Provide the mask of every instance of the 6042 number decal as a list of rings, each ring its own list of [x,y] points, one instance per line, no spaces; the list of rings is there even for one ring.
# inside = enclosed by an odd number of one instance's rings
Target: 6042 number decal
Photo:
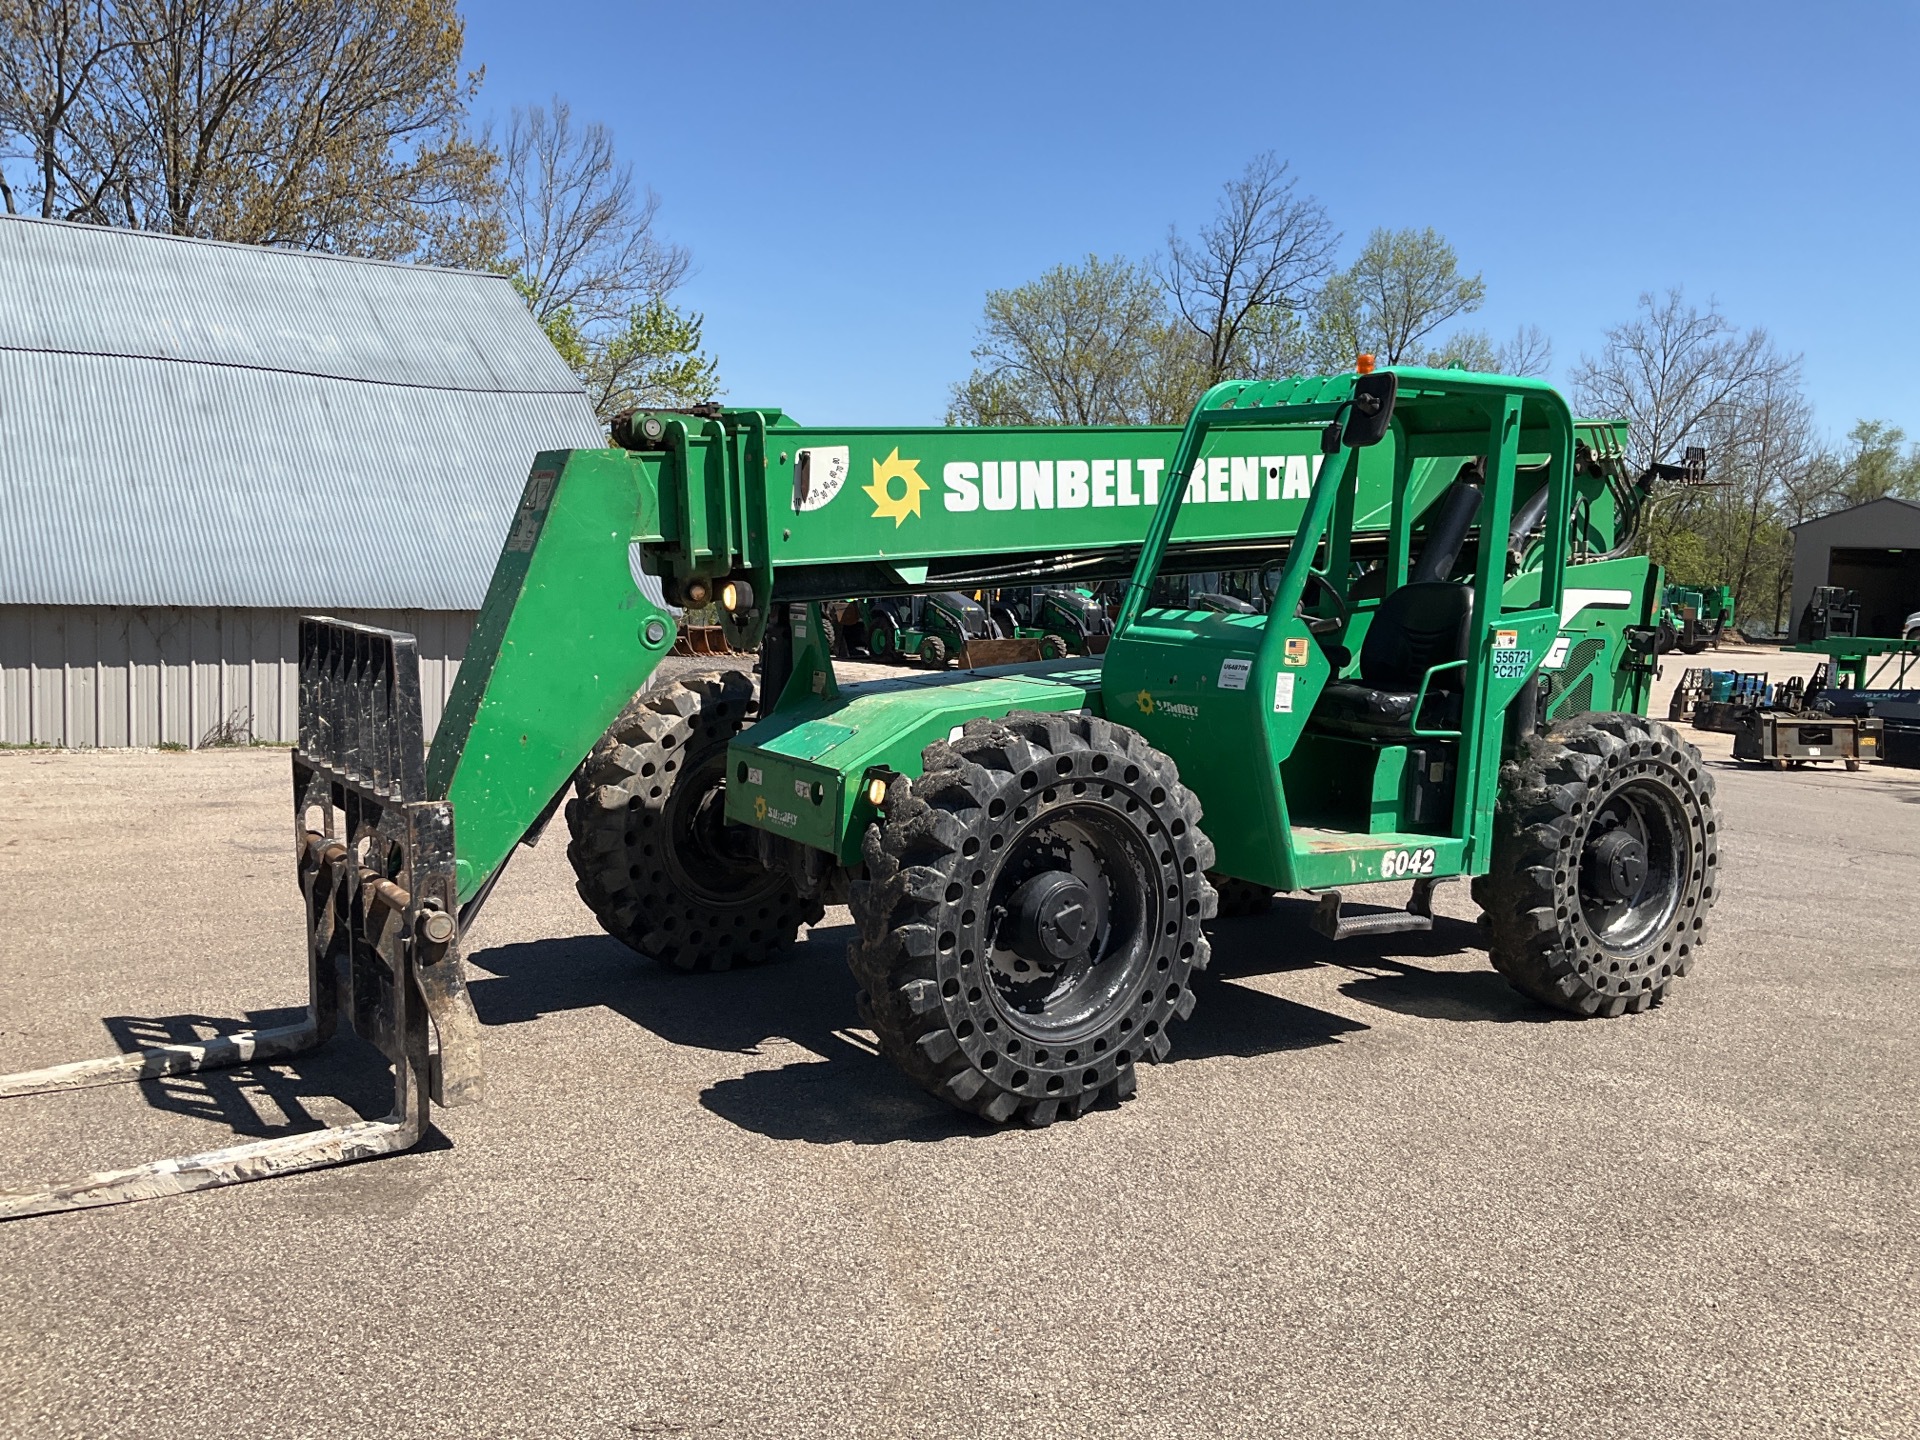
[[[1409,876],[1431,876],[1434,872],[1436,853],[1431,847],[1418,849],[1388,851],[1382,858],[1381,871],[1383,878],[1397,878]]]

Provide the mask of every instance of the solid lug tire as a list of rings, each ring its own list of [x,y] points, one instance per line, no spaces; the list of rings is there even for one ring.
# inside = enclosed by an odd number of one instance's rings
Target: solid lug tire
[[[1706,933],[1706,918],[1718,893],[1718,821],[1713,805],[1714,783],[1697,750],[1666,724],[1630,714],[1583,714],[1527,741],[1521,754],[1502,765],[1490,869],[1472,882],[1493,965],[1516,989],[1548,1006],[1586,1017],[1642,1012],[1660,1003],[1691,967]],[[1644,948],[1644,956],[1616,971],[1586,929],[1577,896],[1579,857],[1589,818],[1613,787],[1631,778],[1655,778],[1675,793],[1693,820],[1693,862],[1674,915]]]
[[[772,960],[792,943],[800,926],[821,920],[823,905],[800,896],[787,876],[768,873],[766,885],[749,888],[734,904],[719,904],[683,890],[662,860],[671,839],[666,811],[675,783],[742,728],[755,695],[752,680],[737,670],[686,676],[635,698],[589,755],[565,809],[572,838],[567,850],[582,898],[607,933],[641,953],[681,971],[723,970]]]
[[[1215,894],[1204,873],[1215,856],[1200,826],[1199,801],[1178,779],[1174,764],[1135,732],[1090,715],[1014,712],[1001,721],[973,720],[955,742],[937,741],[923,752],[924,773],[917,781],[897,776],[890,785],[885,822],[869,826],[864,844],[867,877],[852,884],[849,905],[858,930],[847,958],[861,989],[860,1008],[885,1054],[928,1093],[991,1122],[1039,1125],[1080,1115],[1103,1099],[1122,1102],[1135,1092],[1137,1061],[1157,1062],[1169,1054],[1168,1026],[1193,1011],[1192,976],[1205,968],[1211,952],[1201,926],[1215,914]],[[984,1030],[991,1001],[969,1002],[967,979],[983,976],[984,963],[966,964],[969,949],[984,950],[992,877],[975,883],[994,833],[1014,834],[1023,805],[1086,804],[1104,788],[1137,801],[1164,858],[1159,869],[1179,890],[1162,915],[1177,922],[1177,933],[1159,936],[1142,982],[1108,1006],[1102,1027],[1036,1062],[1028,1036],[1018,1057],[1006,1053],[1008,1035]],[[970,903],[978,908],[973,926],[963,923]]]

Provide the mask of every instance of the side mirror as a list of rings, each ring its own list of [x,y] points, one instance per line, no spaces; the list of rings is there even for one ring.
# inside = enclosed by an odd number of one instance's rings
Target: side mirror
[[[1389,430],[1397,392],[1397,376],[1390,370],[1358,376],[1343,436],[1345,446],[1357,448],[1375,445],[1385,438]]]

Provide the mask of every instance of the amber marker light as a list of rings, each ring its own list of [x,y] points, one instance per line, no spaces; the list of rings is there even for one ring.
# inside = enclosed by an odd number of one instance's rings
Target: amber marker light
[[[1356,372],[1361,375],[1368,375],[1374,372],[1376,363],[1374,354],[1362,353],[1356,356]]]

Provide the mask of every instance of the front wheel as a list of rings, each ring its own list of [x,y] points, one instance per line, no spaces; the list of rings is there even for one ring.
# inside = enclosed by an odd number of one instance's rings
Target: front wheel
[[[1215,895],[1205,873],[1215,854],[1199,827],[1200,807],[1167,758],[1134,732],[1089,715],[1015,713],[1002,721],[972,720],[958,740],[928,746],[920,779],[892,781],[884,823],[870,826],[864,843],[868,878],[853,885],[849,902],[859,933],[848,954],[882,1050],[925,1090],[989,1121],[1043,1125],[1062,1115],[1077,1116],[1103,1096],[1122,1101],[1134,1092],[1136,1062],[1161,1060],[1169,1051],[1168,1027],[1193,1010],[1192,977],[1210,958],[1202,924],[1215,914]]]
[[[1490,870],[1473,881],[1494,965],[1518,990],[1548,1005],[1582,1015],[1616,1015],[1657,1005],[1689,969],[1705,936],[1706,918],[1716,896],[1719,835],[1713,783],[1696,750],[1666,725],[1627,714],[1588,715],[1526,742],[1522,753],[1502,766]]]

